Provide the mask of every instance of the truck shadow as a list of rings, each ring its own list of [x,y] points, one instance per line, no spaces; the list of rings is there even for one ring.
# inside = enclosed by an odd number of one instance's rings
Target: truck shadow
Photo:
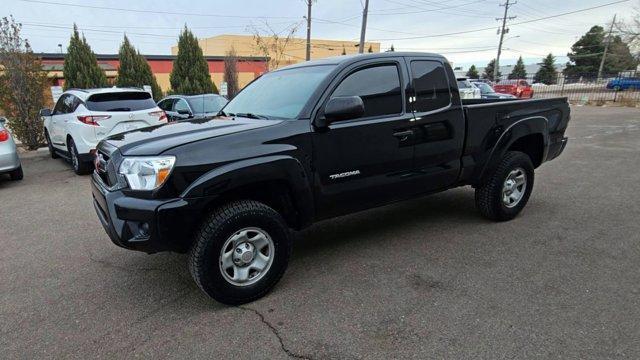
[[[446,192],[388,205],[333,219],[320,222],[298,233],[295,240],[292,261],[296,261],[310,257],[316,252],[328,248],[345,246],[352,242],[362,242],[364,246],[376,246],[376,242],[370,242],[375,238],[379,240],[378,234],[389,234],[388,240],[392,240],[395,232],[402,229],[418,227],[424,230],[425,239],[429,238],[429,229],[436,225],[442,226],[446,224],[477,224],[486,222],[475,209],[473,189],[466,187],[452,190]]]

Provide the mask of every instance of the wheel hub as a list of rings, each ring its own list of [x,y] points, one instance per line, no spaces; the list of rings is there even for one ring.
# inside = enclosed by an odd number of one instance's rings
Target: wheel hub
[[[236,265],[241,266],[245,266],[253,261],[255,254],[255,247],[251,244],[247,242],[244,242],[237,245],[234,250],[233,256],[233,260]]]
[[[221,248],[219,259],[221,273],[224,279],[233,285],[238,286],[245,286],[250,285],[260,280],[269,270],[273,262],[274,256],[275,246],[273,241],[267,232],[259,228],[253,227],[249,227],[240,230],[229,237]]]
[[[504,205],[509,208],[515,207],[520,201],[524,196],[526,190],[527,184],[527,178],[524,169],[520,168],[516,168],[509,173],[503,184],[502,195],[502,200]]]

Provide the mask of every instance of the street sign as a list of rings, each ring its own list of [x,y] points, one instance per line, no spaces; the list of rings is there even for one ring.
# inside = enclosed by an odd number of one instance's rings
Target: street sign
[[[225,82],[221,82],[219,92],[219,94],[223,96],[227,96],[228,94],[228,84]]]
[[[63,92],[63,90],[61,86],[51,86],[51,92],[54,105],[56,102],[57,104],[58,99],[59,99]]]

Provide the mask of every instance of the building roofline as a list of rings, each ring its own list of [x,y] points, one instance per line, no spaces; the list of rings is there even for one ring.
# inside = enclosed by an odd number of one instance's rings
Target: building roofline
[[[59,53],[36,53],[34,54],[42,59],[55,60],[64,60],[65,54]],[[144,58],[148,60],[175,60],[177,56],[175,55],[147,55],[143,54]],[[269,57],[257,56],[238,56],[238,61],[250,61],[265,62],[269,60]],[[97,60],[119,60],[119,55],[117,54],[96,54]],[[220,61],[226,58],[225,56],[203,56],[207,60]]]

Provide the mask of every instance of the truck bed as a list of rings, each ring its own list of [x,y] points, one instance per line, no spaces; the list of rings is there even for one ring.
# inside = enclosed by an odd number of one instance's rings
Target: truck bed
[[[511,135],[509,130],[524,119],[539,118],[548,130],[548,138],[543,139],[545,144],[545,150],[538,162],[534,161],[536,167],[542,163],[552,159],[560,153],[565,142],[564,135],[570,116],[570,110],[566,96],[557,98],[520,100],[516,99],[474,99],[462,100],[463,109],[465,114],[467,127],[463,159],[466,163],[463,178],[469,179],[480,179],[485,166],[494,153],[488,150],[496,148],[499,142]]]

